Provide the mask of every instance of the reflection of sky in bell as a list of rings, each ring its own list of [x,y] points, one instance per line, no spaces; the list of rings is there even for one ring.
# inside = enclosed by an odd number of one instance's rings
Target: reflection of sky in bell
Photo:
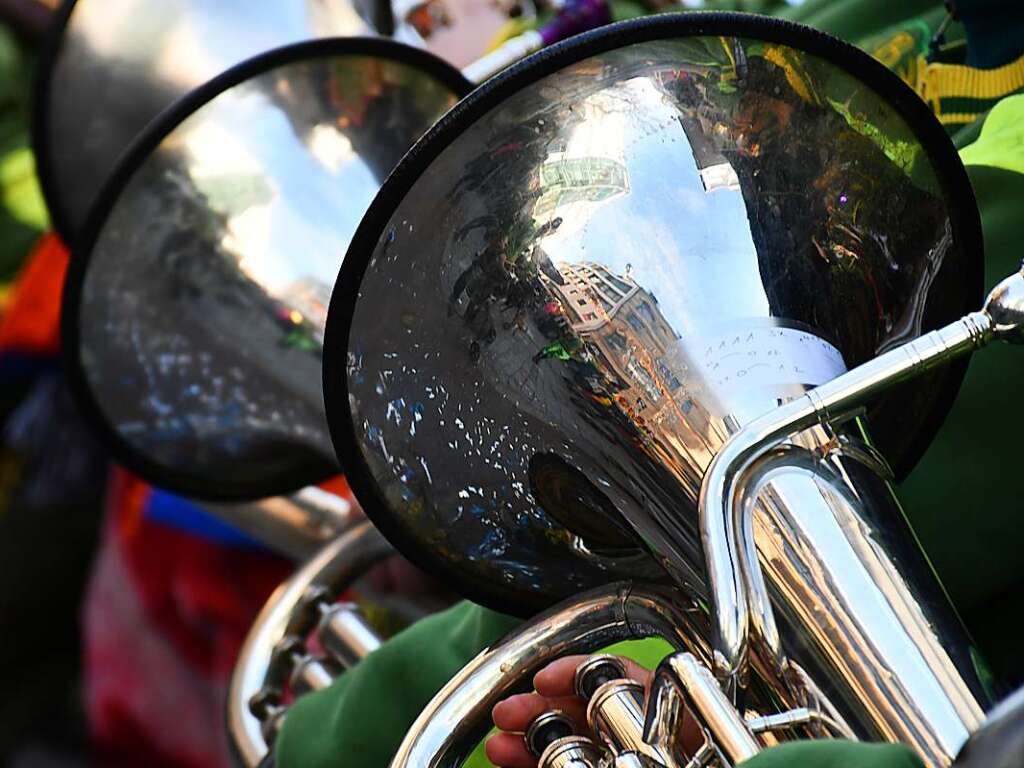
[[[609,156],[609,137],[621,132],[630,188],[628,194],[589,208],[552,214],[566,216],[566,225],[544,240],[543,247],[553,262],[597,261],[622,275],[631,264],[633,279],[656,295],[662,312],[681,336],[693,330],[689,319],[718,314],[727,306],[732,296],[764,296],[742,193],[722,188],[709,193],[704,190],[696,163],[675,109],[650,81],[638,77],[591,98],[605,101],[612,114],[599,118],[596,110],[591,119],[626,122],[618,131],[575,130],[573,141],[584,135],[592,138],[594,155]],[[706,264],[710,261],[720,261],[722,272],[716,275]],[[747,309],[763,316],[768,314],[767,298],[761,307]],[[690,284],[687,279],[689,271],[700,284]],[[735,264],[750,265],[737,270]],[[583,220],[569,220],[576,214]],[[708,281],[709,273],[717,279]]]
[[[268,188],[272,193],[268,201],[246,199],[244,193],[239,196],[244,209],[224,211],[230,214],[230,237],[223,243],[243,260],[243,269],[275,296],[297,281],[309,277],[332,286],[349,241],[379,186],[370,169],[353,154],[347,139],[328,125],[316,126],[309,147],[303,145],[286,116],[278,109],[270,109],[263,95],[248,89],[228,92],[204,107],[186,127],[185,141],[191,156],[190,172],[198,187],[206,192],[221,177],[251,178],[251,186]]]
[[[76,29],[88,38],[92,47],[107,56],[129,61],[148,61],[160,78],[184,88],[191,88],[225,69],[227,65],[242,61],[258,53],[276,48],[286,42],[302,40],[318,34],[364,34],[365,26],[348,0],[306,0],[302,2],[264,2],[251,6],[238,0],[218,0],[214,2],[194,0],[105,0],[92,13],[78,12],[72,17]],[[263,21],[245,23],[244,31],[239,32],[239,14],[251,14],[255,10]]]

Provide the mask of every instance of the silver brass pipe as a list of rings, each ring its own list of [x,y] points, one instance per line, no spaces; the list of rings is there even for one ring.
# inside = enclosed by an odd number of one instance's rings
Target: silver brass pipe
[[[290,686],[293,692],[297,696],[324,689],[334,681],[335,676],[323,661],[308,654],[298,659],[290,677]]]
[[[235,756],[244,768],[254,768],[266,755],[268,748],[257,719],[248,711],[248,702],[262,689],[275,647],[285,638],[295,609],[300,603],[308,588],[314,584],[337,585],[354,580],[375,563],[393,553],[391,546],[369,521],[361,521],[324,548],[275,591],[258,616],[242,647],[230,681],[227,699],[227,721],[229,737]]]
[[[708,468],[700,494],[700,522],[714,609],[713,635],[715,671],[729,689],[742,682],[753,632],[771,652],[777,671],[788,666],[777,643],[778,631],[764,578],[767,572],[790,621],[809,634],[822,662],[840,671],[851,704],[874,738],[904,741],[930,765],[948,765],[968,734],[980,723],[984,694],[968,659],[945,639],[917,590],[894,551],[872,528],[901,516],[887,485],[874,474],[850,480],[851,466],[833,465],[792,444],[795,435],[818,425],[829,427],[855,414],[870,397],[983,346],[993,338],[1019,342],[1024,303],[1024,277],[1019,272],[999,285],[990,295],[983,310],[883,355],[748,423],[727,442]],[[794,573],[825,576],[802,582]],[[856,637],[872,637],[868,651]]]
[[[541,33],[535,30],[529,30],[521,34],[511,38],[495,49],[462,69],[463,75],[473,83],[481,83],[503,70],[512,64],[544,47],[544,41]]]
[[[663,751],[677,755],[683,751],[678,743],[683,712],[688,711],[695,718],[705,737],[706,745],[715,749],[733,766],[760,753],[762,748],[748,726],[706,666],[689,653],[676,653],[663,660],[655,673],[647,705],[644,739],[647,743],[660,746]]]
[[[381,646],[383,641],[355,604],[344,603],[325,607],[317,631],[317,636],[325,650],[340,664],[346,668],[352,667],[361,659]]]
[[[659,745],[649,744],[644,740],[644,686],[635,680],[621,679],[608,681],[595,691],[588,704],[587,717],[593,731],[600,736],[611,749],[613,754],[632,753],[643,755],[668,768],[676,768],[676,763],[669,753]]]
[[[522,689],[534,673],[552,661],[571,653],[587,653],[621,640],[661,636],[676,647],[701,648],[700,627],[704,614],[694,606],[679,606],[679,596],[667,590],[623,584],[617,584],[588,592],[556,606],[520,628],[477,656],[434,697],[413,725],[392,761],[391,768],[456,768],[470,753],[490,726],[490,710],[498,701]]]
[[[872,397],[896,385],[981,348],[994,338],[1020,342],[1021,308],[1024,304],[1024,274],[1018,272],[994,288],[982,310],[897,348],[858,367],[747,424],[724,444],[709,466],[702,485],[699,502],[699,516],[714,610],[714,646],[716,670],[721,677],[736,677],[746,661],[752,610],[768,633],[776,634],[775,623],[756,557],[751,558],[752,544],[740,538],[737,517],[742,514],[739,490],[747,472],[756,460],[797,433],[818,424],[829,424],[850,417]]]
[[[360,518],[358,511],[349,501],[316,487],[310,486],[288,496],[277,496],[246,503],[195,502],[212,515],[237,528],[279,554],[299,562],[311,558],[327,543],[338,536]]]
[[[553,742],[545,749],[538,762],[538,768],[597,768],[601,763],[602,753],[594,743],[588,738],[579,736],[570,736]]]
[[[550,44],[609,22],[610,18],[607,5],[599,0],[568,0],[559,7],[555,18],[540,29],[526,31],[507,40],[492,51],[462,69],[462,74],[473,83],[482,83],[518,61]]]
[[[615,756],[612,761],[608,764],[609,768],[664,768],[661,764],[645,755],[637,752],[625,752]]]

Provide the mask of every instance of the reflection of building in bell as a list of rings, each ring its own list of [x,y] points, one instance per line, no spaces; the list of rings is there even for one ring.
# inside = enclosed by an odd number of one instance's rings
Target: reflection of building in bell
[[[584,157],[562,157],[548,158],[540,169],[540,182],[543,191],[534,208],[533,215],[539,221],[558,209],[578,202],[598,203],[629,192],[627,171],[623,162],[611,158],[594,156]]]
[[[570,132],[554,138],[549,145],[549,154],[539,169],[538,180],[540,195],[534,205],[532,216],[537,222],[546,221],[557,213],[565,222],[558,235],[564,237],[584,225],[596,208],[613,199],[629,194],[630,188],[624,149],[626,120],[624,116],[609,105],[607,94],[597,94],[585,100],[572,112],[576,123]]]
[[[625,386],[616,399],[648,424],[656,424],[677,408],[676,397],[685,400],[682,386],[683,370],[678,354],[677,335],[661,312],[655,295],[639,285],[628,275],[617,275],[603,265],[585,262],[574,264],[560,263],[557,267],[565,282],[561,285],[550,283],[551,289],[557,293],[574,330],[588,342],[588,348]]]
[[[710,193],[719,189],[728,189],[734,191],[740,190],[739,180],[733,167],[727,162],[717,163],[700,169],[700,177],[706,192]]]
[[[715,128],[722,115],[715,115],[710,108],[704,87],[697,84],[699,79],[682,72],[678,77],[661,79],[657,84],[659,89],[677,104],[679,112],[678,120],[687,137],[705,192],[709,193],[722,189],[737,191],[741,188],[736,172],[726,158],[722,151],[732,149],[733,139]]]
[[[720,189],[738,191],[740,187],[738,176],[732,166],[721,152],[720,141],[713,140],[710,121],[706,116],[693,113],[681,116],[679,120],[688,139],[705,192],[710,193]]]
[[[699,488],[700,476],[728,433],[718,416],[709,412],[705,395],[691,391],[691,383],[701,387],[699,379],[694,381],[679,337],[662,312],[655,294],[638,284],[628,270],[620,275],[600,264],[588,262],[554,264],[561,281],[554,281],[544,269],[541,278],[562,309],[573,331],[583,342],[583,349],[603,377],[601,384],[623,413],[647,436],[642,449],[654,456],[681,479],[685,488]]]

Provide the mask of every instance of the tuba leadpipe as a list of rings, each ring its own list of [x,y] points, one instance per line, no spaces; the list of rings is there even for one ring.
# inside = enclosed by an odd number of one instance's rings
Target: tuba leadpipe
[[[751,625],[774,650],[778,648],[775,620],[758,561],[751,525],[751,506],[743,496],[743,480],[754,465],[772,450],[785,444],[794,434],[818,425],[836,427],[857,415],[872,396],[980,349],[994,339],[1014,343],[1021,343],[1021,313],[1024,306],[1024,274],[1018,272],[1003,281],[990,292],[983,309],[882,355],[746,425],[723,446],[710,465],[702,485],[700,501],[701,526],[717,620],[715,641],[716,671],[725,678],[738,676],[744,663]]]
[[[314,486],[308,486],[286,496],[275,496],[249,502],[229,502],[195,501],[204,511],[233,526],[274,551],[297,562],[302,562],[314,556],[330,541],[346,532],[362,518],[358,507],[344,498]]]

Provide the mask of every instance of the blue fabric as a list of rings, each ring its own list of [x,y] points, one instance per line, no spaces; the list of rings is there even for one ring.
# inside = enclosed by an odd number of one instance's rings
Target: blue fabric
[[[42,374],[61,371],[60,359],[49,355],[39,355],[8,351],[1,351],[0,356],[0,380],[7,385],[13,385],[19,382],[30,381]]]
[[[267,551],[265,547],[256,540],[206,511],[200,506],[170,492],[154,489],[149,498],[145,513],[146,519],[181,530],[225,546],[256,551]]]

